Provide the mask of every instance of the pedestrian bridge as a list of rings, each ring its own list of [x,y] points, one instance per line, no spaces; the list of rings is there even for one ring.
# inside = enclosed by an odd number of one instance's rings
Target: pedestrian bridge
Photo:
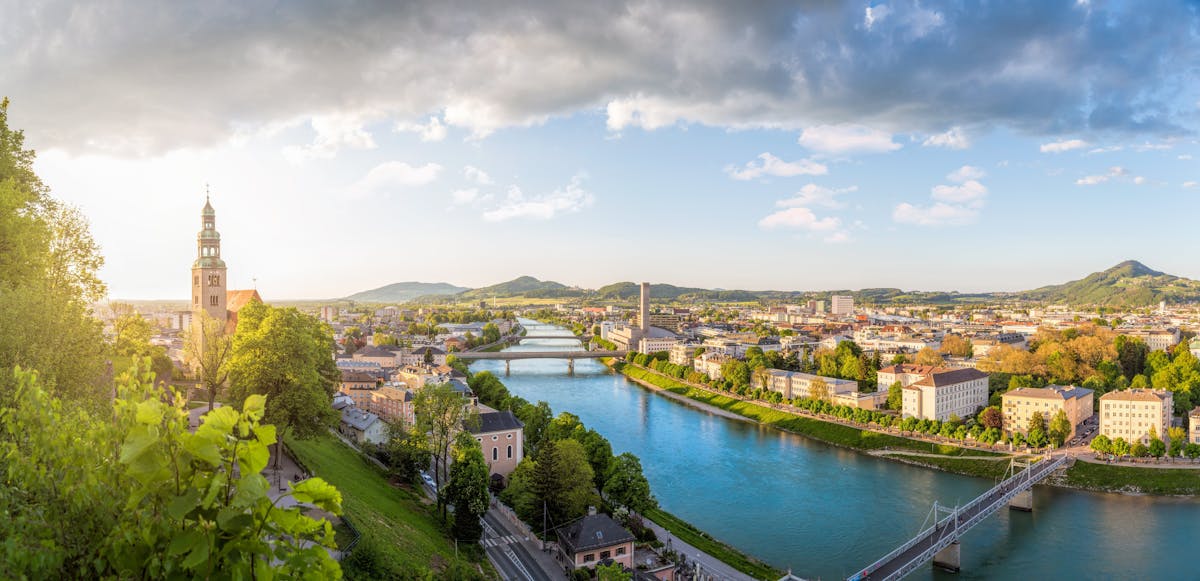
[[[1008,503],[1014,509],[1032,511],[1032,486],[1066,464],[1067,456],[1047,456],[1032,464],[1011,461],[1010,476],[963,507],[941,507],[935,502],[930,512],[935,524],[922,530],[914,537],[893,551],[848,578],[850,581],[899,580],[932,559],[935,566],[957,571],[959,567],[959,538],[974,526]]]
[[[568,373],[573,375],[574,367],[574,360],[579,359],[590,359],[611,357],[616,358],[623,358],[629,352],[625,351],[597,350],[592,351],[584,350],[552,350],[550,351],[513,351],[491,352],[463,352],[454,354],[458,359],[470,361],[477,360],[504,360],[506,364],[506,376],[510,371],[510,363],[514,360],[537,359],[565,359],[568,363]]]

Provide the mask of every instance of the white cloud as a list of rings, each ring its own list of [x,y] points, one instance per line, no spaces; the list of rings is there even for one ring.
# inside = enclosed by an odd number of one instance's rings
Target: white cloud
[[[1157,143],[1145,142],[1142,144],[1133,146],[1133,149],[1139,152],[1152,151],[1163,151],[1172,149],[1175,144],[1166,142]]]
[[[1200,183],[1199,183],[1195,181],[1186,181],[1181,184],[1183,188],[1188,188],[1188,189],[1197,187]]]
[[[1133,179],[1133,183],[1136,185],[1142,185],[1146,182],[1146,178],[1143,176],[1137,176]]]
[[[802,207],[795,207],[777,211],[765,217],[759,221],[759,226],[765,229],[775,229],[779,228],[807,230],[817,232],[831,232],[841,228],[841,219],[833,217],[818,218],[810,209]]]
[[[584,175],[575,175],[567,186],[544,196],[528,197],[515,185],[510,187],[505,197],[498,206],[484,212],[482,216],[485,221],[496,222],[520,218],[547,220],[561,214],[577,212],[592,205],[594,201],[593,194],[583,189],[582,184]]]
[[[364,128],[365,122],[363,117],[356,115],[335,115],[312,116],[310,123],[315,135],[312,143],[304,146],[288,146],[283,149],[283,154],[289,163],[298,164],[315,159],[333,159],[341,148],[365,150],[377,147],[372,135]]]
[[[799,175],[825,175],[828,170],[826,165],[807,159],[802,159],[792,162],[786,162],[765,151],[757,157],[757,161],[753,160],[746,163],[744,167],[727,166],[725,170],[733,179],[742,180],[751,180],[766,175],[785,177],[791,177]]]
[[[390,161],[376,166],[354,185],[353,190],[364,193],[371,192],[384,192],[388,190],[405,189],[426,185],[435,181],[443,168],[435,163],[430,163],[420,166],[412,166],[404,162]]]
[[[924,226],[963,225],[973,223],[978,216],[979,209],[963,206],[938,202],[930,206],[917,206],[907,203],[901,203],[894,208],[893,217],[894,222]]]
[[[1178,161],[1179,160],[1191,160],[1193,159],[1192,155],[1188,154],[1182,154],[1177,156]]]
[[[874,25],[887,17],[890,12],[890,9],[885,3],[877,6],[868,6],[865,8],[864,21],[864,25],[867,30],[871,30]]]
[[[1069,140],[1061,140],[1054,142],[1042,144],[1039,150],[1043,153],[1060,153],[1072,150],[1084,148],[1089,146],[1088,142],[1078,139],[1073,139]]]
[[[971,205],[981,203],[983,199],[987,195],[988,191],[986,187],[976,180],[970,180],[958,185],[939,185],[934,187],[931,194],[932,199],[948,202]]]
[[[796,207],[819,206],[830,208],[839,208],[844,207],[844,203],[835,198],[839,195],[856,191],[858,186],[836,189],[827,188],[810,183],[802,187],[793,198],[777,201],[776,205],[780,207]]]
[[[980,168],[975,166],[965,165],[946,176],[949,180],[960,183],[972,180],[978,180],[985,177],[986,173]]]
[[[1099,154],[1120,151],[1123,149],[1123,146],[1115,145],[1113,146],[1108,146],[1095,148],[1088,151],[1088,154]]]
[[[953,127],[944,133],[931,135],[922,142],[922,145],[926,147],[943,147],[953,149],[965,149],[970,147],[970,139],[961,127]]]
[[[467,205],[480,199],[479,190],[475,188],[455,190],[451,195],[453,203],[456,205]]]
[[[482,185],[490,185],[494,183],[491,177],[485,172],[473,166],[465,166],[463,169],[463,173],[465,178],[470,181]]]
[[[413,132],[418,134],[421,141],[428,142],[434,142],[443,140],[447,134],[447,128],[437,116],[431,116],[426,124],[413,123],[409,122],[397,122],[395,129],[398,132]]]
[[[1108,181],[1112,179],[1125,176],[1129,173],[1127,169],[1120,166],[1114,166],[1109,168],[1108,172],[1104,174],[1089,175],[1075,181],[1076,185],[1086,186],[1097,185]],[[1141,183],[1135,177],[1134,183]]]
[[[890,133],[854,124],[844,124],[840,125],[828,125],[809,127],[803,130],[798,140],[799,144],[811,150],[834,155],[860,153],[879,153],[892,151],[902,148],[900,144],[893,141]]]

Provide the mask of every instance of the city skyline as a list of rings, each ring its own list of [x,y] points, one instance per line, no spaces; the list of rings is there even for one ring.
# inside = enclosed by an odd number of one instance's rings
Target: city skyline
[[[108,261],[101,273],[115,299],[182,299],[206,184],[210,183],[233,289],[257,286],[271,299],[328,299],[406,280],[480,287],[525,275],[590,288],[624,280],[746,290],[825,290],[896,287],[908,290],[1015,291],[1074,280],[1131,258],[1170,274],[1200,279],[1187,251],[1189,219],[1199,208],[1196,127],[1200,96],[1194,77],[1196,8],[1179,2],[1137,7],[1086,1],[1068,5],[1018,4],[971,9],[935,2],[760,7],[757,11],[725,11],[718,6],[630,5],[624,10],[521,5],[497,14],[433,4],[394,11],[359,8],[329,12],[311,5],[181,10],[118,2],[105,11],[65,4],[15,10],[2,36],[23,50],[0,60],[12,123],[40,153],[36,168],[56,197],[81,206]],[[75,89],[84,80],[92,92],[80,100]]]

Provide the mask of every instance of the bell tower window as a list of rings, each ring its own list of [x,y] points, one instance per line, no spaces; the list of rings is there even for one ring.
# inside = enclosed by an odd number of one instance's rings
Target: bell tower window
[[[217,295],[214,295],[210,296],[210,306],[218,306],[218,297]]]

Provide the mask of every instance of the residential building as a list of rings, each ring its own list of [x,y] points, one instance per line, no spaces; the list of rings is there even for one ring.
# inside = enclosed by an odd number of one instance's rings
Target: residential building
[[[830,398],[842,394],[851,394],[857,392],[858,385],[855,381],[826,377],[805,373],[774,369],[768,369],[763,375],[756,374],[751,380],[759,387],[781,393],[785,399],[797,399],[813,397],[811,389],[814,382],[819,380],[825,383]]]
[[[901,383],[901,387],[906,387],[922,379],[939,368],[934,366],[907,364],[898,364],[879,369],[877,373],[878,384],[881,390],[887,390],[892,385],[897,382]]]
[[[973,417],[978,410],[986,406],[988,401],[988,375],[973,368],[952,369],[936,368],[920,379],[903,387],[903,416],[942,421],[949,419],[953,416],[961,418]]]
[[[649,326],[656,327],[678,333],[684,319],[681,315],[664,313],[651,313],[649,316]],[[640,314],[635,317],[635,322],[640,328]]]
[[[559,547],[559,552],[555,555],[561,563],[572,570],[584,567],[593,568],[598,564],[611,560],[622,565],[625,569],[633,569],[633,554],[635,537],[606,514],[596,514],[592,508],[587,516],[556,529]]]
[[[381,444],[387,440],[386,423],[375,414],[352,406],[348,406],[341,409],[342,414],[339,432],[356,443],[360,444],[364,443]]]
[[[1188,442],[1198,444],[1200,444],[1200,406],[1199,406],[1189,412],[1188,419],[1189,430],[1188,435]]]
[[[693,344],[688,344],[678,343],[671,346],[669,350],[669,362],[673,364],[682,366],[691,365],[692,363],[698,346]]]
[[[721,367],[725,362],[731,359],[729,356],[719,353],[711,353],[706,351],[698,356],[693,360],[693,367],[696,371],[704,374],[713,380],[719,380],[722,378]]]
[[[1180,342],[1181,335],[1179,329],[1175,328],[1169,328],[1165,329],[1139,330],[1133,330],[1119,329],[1118,332],[1122,334],[1140,339],[1147,344],[1150,350],[1155,351],[1168,351],[1173,347]]]
[[[672,338],[659,338],[645,337],[640,340],[638,351],[642,353],[653,353],[667,351],[678,342],[678,339]]]
[[[413,395],[411,391],[393,386],[384,386],[371,391],[365,407],[385,420],[393,422],[399,421],[408,426],[415,425],[415,413],[413,401]]]
[[[376,378],[362,371],[342,369],[341,374],[342,378],[339,387],[339,392],[350,397],[356,406],[362,409],[367,409],[367,404],[371,398],[371,393],[378,387]]]
[[[830,300],[830,312],[834,315],[846,315],[851,314],[854,310],[854,301],[852,296],[848,295],[831,295]]]
[[[479,424],[468,428],[480,444],[491,475],[493,479],[499,477],[505,479],[512,473],[523,458],[523,423],[510,411],[496,411],[480,405]]]
[[[1119,437],[1130,443],[1139,442],[1149,444],[1149,434],[1153,430],[1160,439],[1166,438],[1170,424],[1173,407],[1173,393],[1166,390],[1138,389],[1127,389],[1106,393],[1100,397],[1100,433],[1113,440]]]
[[[1071,425],[1070,439],[1076,436],[1076,427],[1093,416],[1094,391],[1074,386],[1051,385],[1043,388],[1020,388],[1003,394],[1002,403],[1003,429],[1008,432],[1019,432],[1027,434],[1030,419],[1034,413],[1041,413],[1047,429],[1060,410],[1065,412]]]
[[[368,345],[358,350],[352,355],[352,359],[356,361],[372,362],[378,364],[381,368],[388,369],[393,369],[398,366],[397,355],[394,351],[378,346]]]

